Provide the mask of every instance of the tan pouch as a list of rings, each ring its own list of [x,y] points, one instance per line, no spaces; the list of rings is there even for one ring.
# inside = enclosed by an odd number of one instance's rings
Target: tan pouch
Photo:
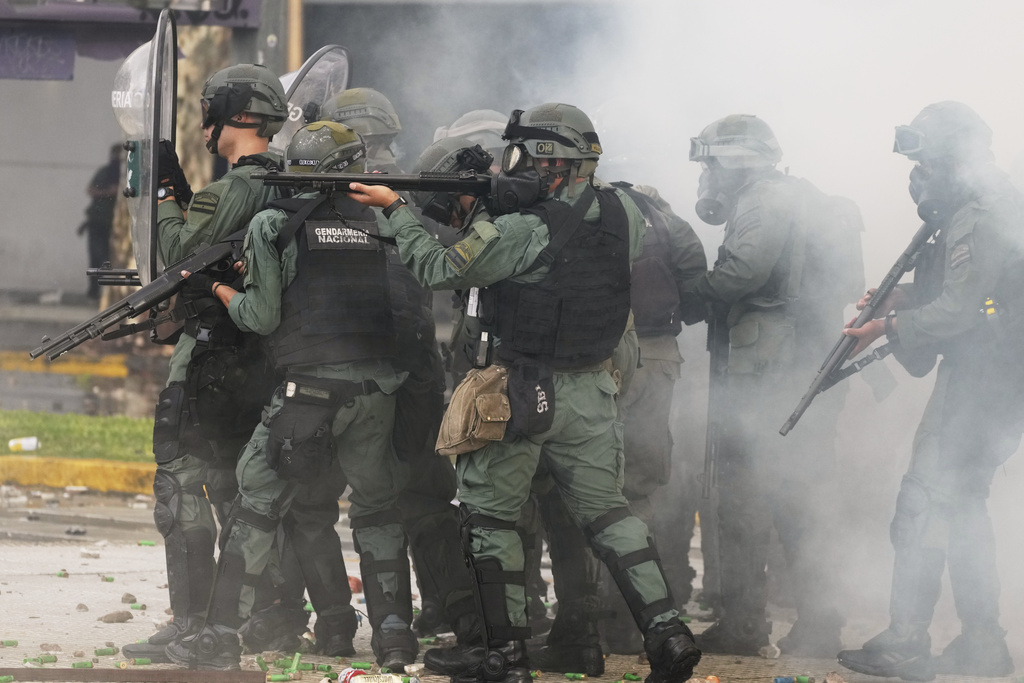
[[[490,441],[497,441],[503,438],[511,413],[507,394],[508,368],[493,365],[486,368],[470,370],[454,392],[441,424],[435,451],[444,456],[457,455],[479,449]]]

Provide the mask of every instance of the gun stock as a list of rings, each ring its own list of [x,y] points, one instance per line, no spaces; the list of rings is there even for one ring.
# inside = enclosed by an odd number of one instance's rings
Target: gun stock
[[[376,173],[357,174],[351,173],[302,173],[271,171],[264,169],[258,169],[251,172],[251,179],[262,181],[265,185],[310,188],[323,192],[341,191],[348,192],[350,183],[356,182],[368,185],[385,185],[397,191],[446,192],[482,196],[492,193],[493,178],[489,175],[470,172],[450,173],[422,172],[418,174],[398,174]]]
[[[205,247],[166,269],[162,275],[143,287],[89,319],[77,325],[54,339],[45,339],[43,344],[30,352],[31,360],[44,355],[51,361],[89,340],[103,335],[107,330],[121,322],[145,312],[170,298],[185,286],[185,278],[180,274],[183,270],[191,273],[202,272],[236,255],[246,230],[241,230],[211,246]]]
[[[850,327],[856,330],[874,318],[877,307],[888,298],[902,278],[912,266],[917,255],[928,241],[936,234],[937,228],[925,222],[918,230],[908,246],[885,276],[882,281]],[[816,376],[790,416],[780,430],[781,436],[786,436],[794,427],[815,398],[817,394],[827,389],[846,376],[836,378],[836,374],[841,372],[842,366],[849,358],[857,342],[856,338],[842,333],[840,338],[820,368]]]

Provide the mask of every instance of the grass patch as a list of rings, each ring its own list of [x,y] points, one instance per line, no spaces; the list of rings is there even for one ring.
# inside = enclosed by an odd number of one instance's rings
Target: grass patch
[[[153,462],[152,435],[154,422],[153,418],[131,418],[120,416],[89,416],[77,414],[58,414],[42,412],[0,410],[0,454],[11,454],[8,443],[11,438],[34,436],[39,439],[40,447],[32,453],[42,456],[74,458],[97,458],[120,461]]]

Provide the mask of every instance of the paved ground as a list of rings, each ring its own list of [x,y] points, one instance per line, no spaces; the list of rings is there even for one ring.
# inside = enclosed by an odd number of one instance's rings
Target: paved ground
[[[70,667],[70,662],[94,658],[93,651],[112,643],[119,646],[146,636],[169,619],[162,540],[151,525],[152,502],[149,496],[112,494],[6,486],[0,492],[0,640],[17,640],[19,645],[0,649],[0,667],[21,667],[23,659],[52,651],[59,659],[52,667]],[[810,675],[821,681],[832,671],[848,683],[878,683],[874,679],[843,670],[831,659],[767,658],[706,655],[694,674],[698,679],[716,675],[721,681],[769,681],[778,676]],[[634,656],[609,656],[605,675],[596,680],[617,681],[626,673],[646,674],[649,669]],[[878,629],[877,619],[853,622],[844,633],[847,646],[855,646]],[[347,529],[339,525],[348,572],[358,575],[358,563]],[[370,661],[369,629],[364,626],[357,632],[357,660]],[[773,641],[788,630],[793,614],[776,608]],[[96,668],[116,668],[125,658],[118,655],[96,657]],[[120,612],[131,615],[122,623],[106,623],[100,618]],[[256,669],[255,656],[244,657],[243,668]],[[339,665],[331,659],[306,656],[304,660]],[[698,633],[709,624],[696,618],[691,624]],[[424,675],[425,683],[441,682],[442,678]],[[360,594],[354,597],[355,608],[363,609]],[[146,609],[131,609],[129,602],[144,604]],[[17,680],[33,680],[27,669]],[[560,674],[546,674],[541,677],[564,680]],[[953,677],[940,677],[940,683],[955,682]],[[833,676],[829,683],[841,683]]]

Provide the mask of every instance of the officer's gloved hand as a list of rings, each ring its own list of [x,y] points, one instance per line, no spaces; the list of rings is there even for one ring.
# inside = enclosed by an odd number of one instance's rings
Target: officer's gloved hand
[[[180,203],[187,204],[192,200],[193,193],[182,169],[173,144],[167,140],[160,140],[158,148],[158,166],[157,173],[159,185],[173,187],[176,200]]]
[[[194,299],[212,294],[212,288],[219,280],[204,273],[191,273],[186,279],[186,286],[182,293],[185,298]]]

